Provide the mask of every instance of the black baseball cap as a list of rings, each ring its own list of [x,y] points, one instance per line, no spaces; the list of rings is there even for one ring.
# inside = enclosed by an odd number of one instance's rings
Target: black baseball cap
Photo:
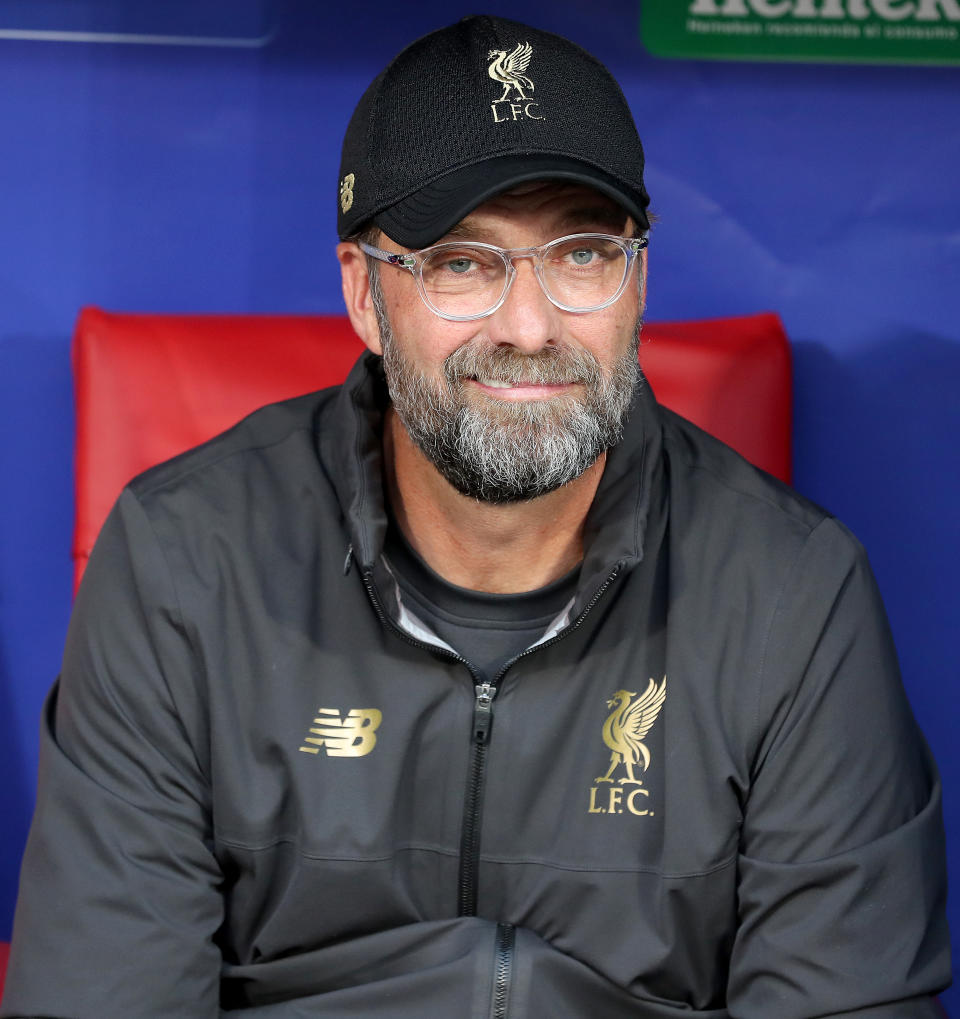
[[[526,181],[549,179],[576,181],[594,188],[621,204],[641,229],[647,229],[649,198],[643,184],[644,155],[634,121],[619,85],[607,69],[584,49],[559,36],[495,16],[471,16],[419,39],[399,54],[365,91],[349,123],[343,144],[338,193],[338,234],[344,240],[373,221],[401,246],[416,249],[433,244],[474,208],[495,195]]]

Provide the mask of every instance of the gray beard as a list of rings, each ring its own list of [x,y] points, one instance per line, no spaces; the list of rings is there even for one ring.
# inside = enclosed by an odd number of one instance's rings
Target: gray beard
[[[528,357],[513,348],[474,342],[457,349],[445,360],[441,380],[429,380],[406,358],[397,343],[384,308],[377,278],[371,287],[380,330],[384,370],[393,407],[411,439],[449,483],[462,494],[490,503],[506,503],[532,499],[557,489],[579,477],[607,449],[619,442],[641,376],[637,358],[640,323],[631,348],[606,372],[591,353],[582,348],[550,347]],[[464,391],[465,380],[477,377],[510,383],[558,384],[576,383],[584,387],[581,397],[562,396],[532,401],[505,401],[474,391],[469,402]]]

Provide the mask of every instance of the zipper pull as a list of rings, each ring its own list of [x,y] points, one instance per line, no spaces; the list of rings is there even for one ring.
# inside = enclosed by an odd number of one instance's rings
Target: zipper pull
[[[498,689],[486,681],[475,686],[476,696],[473,725],[473,738],[475,743],[482,744],[488,742],[492,721],[492,702]]]

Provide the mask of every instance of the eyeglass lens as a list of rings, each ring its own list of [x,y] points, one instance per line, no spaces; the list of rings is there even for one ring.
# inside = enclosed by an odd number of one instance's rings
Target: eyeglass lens
[[[556,241],[543,249],[541,281],[552,299],[571,310],[590,310],[604,304],[615,296],[623,283],[628,266],[628,256],[620,244],[607,238],[587,236]],[[479,315],[494,308],[502,297],[507,284],[507,262],[497,251],[466,243],[441,245],[426,256],[421,267],[423,287],[429,302],[441,313],[460,316]]]

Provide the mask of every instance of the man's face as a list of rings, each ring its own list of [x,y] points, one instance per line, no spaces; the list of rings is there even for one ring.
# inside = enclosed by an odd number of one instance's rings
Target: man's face
[[[531,499],[578,478],[620,435],[638,378],[637,353],[640,313],[639,289],[633,277],[619,301],[602,311],[579,314],[556,309],[538,286],[530,260],[516,260],[517,277],[504,305],[489,317],[471,322],[450,322],[437,317],[421,302],[412,275],[386,268],[374,290],[386,376],[394,408],[409,436],[446,479],[463,494],[494,503]],[[575,185],[543,184],[527,187],[489,201],[465,218],[444,240],[479,240],[506,248],[535,246],[573,232],[629,233],[633,227],[619,206],[590,189]],[[380,245],[392,251],[401,249],[384,237]]]

